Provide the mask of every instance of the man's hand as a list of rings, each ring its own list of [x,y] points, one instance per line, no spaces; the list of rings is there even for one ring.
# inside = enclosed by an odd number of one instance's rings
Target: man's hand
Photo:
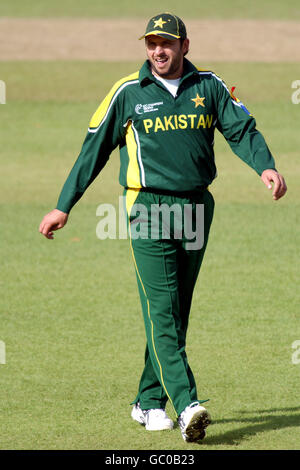
[[[45,237],[49,239],[53,239],[54,238],[53,233],[53,231],[63,228],[64,226],[67,222],[68,218],[68,214],[61,211],[57,209],[54,209],[49,213],[45,215],[40,225],[39,229],[40,233],[44,235]]]
[[[281,198],[286,193],[287,189],[287,187],[284,179],[283,176],[276,171],[271,169],[266,169],[268,170],[264,170],[261,176],[262,181],[264,182],[268,189],[272,190],[272,184],[270,183],[274,183],[273,191],[272,195],[274,200],[277,200]]]

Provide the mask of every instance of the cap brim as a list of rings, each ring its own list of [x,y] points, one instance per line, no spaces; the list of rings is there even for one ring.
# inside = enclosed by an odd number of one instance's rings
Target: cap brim
[[[173,40],[180,39],[180,36],[165,32],[157,31],[152,31],[145,34],[141,37],[138,39],[140,40],[148,36],[153,35],[159,36],[165,38]]]

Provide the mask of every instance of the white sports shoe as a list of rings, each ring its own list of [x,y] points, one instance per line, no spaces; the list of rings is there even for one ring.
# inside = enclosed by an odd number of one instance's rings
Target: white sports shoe
[[[136,421],[145,426],[146,430],[151,431],[169,430],[173,428],[174,423],[167,415],[164,409],[157,409],[141,410],[139,402],[132,407],[131,417]]]
[[[205,437],[205,429],[211,422],[211,418],[207,410],[197,402],[195,402],[185,408],[178,418],[178,423],[180,427],[183,439],[188,442],[197,442]]]

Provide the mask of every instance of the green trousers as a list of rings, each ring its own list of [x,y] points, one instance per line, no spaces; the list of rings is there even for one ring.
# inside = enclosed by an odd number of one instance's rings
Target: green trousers
[[[214,200],[208,189],[188,197],[179,195],[128,189],[125,191],[130,241],[143,313],[147,342],[145,354],[145,365],[141,377],[137,395],[133,403],[140,402],[141,409],[164,408],[168,399],[172,404],[177,416],[191,403],[198,400],[196,385],[185,351],[188,322],[193,292],[206,247],[214,209]],[[201,234],[197,238],[196,231],[200,229]],[[185,229],[189,224],[189,230]]]

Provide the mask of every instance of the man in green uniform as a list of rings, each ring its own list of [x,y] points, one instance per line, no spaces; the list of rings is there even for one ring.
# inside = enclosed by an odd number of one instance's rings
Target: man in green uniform
[[[287,192],[284,178],[277,172],[274,160],[263,137],[257,129],[255,120],[240,101],[229,92],[224,82],[211,71],[199,70],[185,58],[189,48],[185,25],[177,16],[164,12],[150,19],[144,35],[147,55],[147,60],[139,71],[118,81],[102,102],[92,118],[81,152],[63,187],[56,208],[45,216],[40,226],[40,232],[49,239],[53,239],[53,231],[61,228],[66,224],[69,212],[104,166],[114,148],[120,147],[120,182],[124,189],[131,247],[144,318],[147,341],[144,368],[131,414],[132,418],[145,426],[147,430],[172,429],[173,423],[164,410],[168,399],[173,405],[184,440],[197,441],[205,436],[205,429],[210,422],[210,416],[198,396],[195,381],[186,356],[185,345],[192,295],[207,243],[214,207],[214,200],[207,188],[216,176],[213,145],[215,128],[222,133],[234,152],[261,176],[262,180],[270,190],[273,183],[273,199],[278,200]]]

